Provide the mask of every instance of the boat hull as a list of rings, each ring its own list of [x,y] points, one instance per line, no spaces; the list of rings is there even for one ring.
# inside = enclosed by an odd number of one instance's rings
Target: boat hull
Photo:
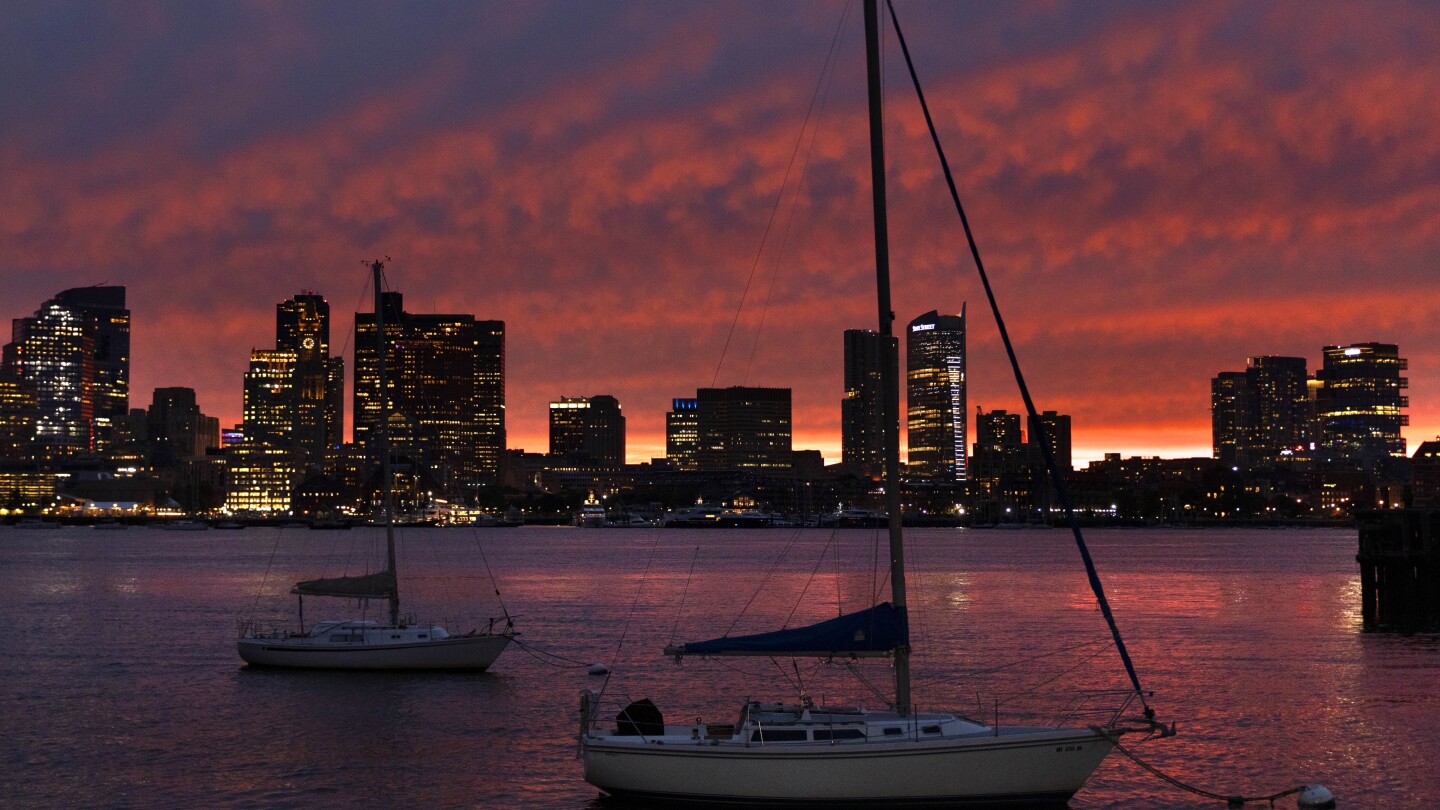
[[[392,644],[358,643],[330,643],[310,637],[282,638],[240,638],[236,644],[240,657],[250,666],[342,670],[486,670],[510,642],[511,636],[503,634],[485,634]]]
[[[587,737],[584,743],[585,779],[604,792],[618,797],[717,804],[754,803],[782,806],[891,806],[1031,804],[1062,804],[1081,788],[1112,747],[1109,739],[1095,730],[1077,729],[1040,729],[992,736],[897,743],[775,744],[765,746],[707,741],[679,743],[607,742],[601,737]]]

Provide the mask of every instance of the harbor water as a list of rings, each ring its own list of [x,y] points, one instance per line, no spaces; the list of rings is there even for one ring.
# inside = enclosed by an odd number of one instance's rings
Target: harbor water
[[[880,706],[892,686],[887,665],[741,658],[676,663],[660,655],[666,643],[797,626],[865,607],[888,594],[884,532],[855,529],[707,530],[523,528],[407,530],[401,538],[402,611],[464,633],[509,610],[522,634],[486,674],[345,673],[253,670],[242,666],[233,646],[238,621],[293,624],[296,604],[289,585],[300,579],[363,572],[380,544],[376,530],[312,531],[296,528],[194,531],[0,528],[0,807],[600,807],[576,757],[577,694],[604,686],[607,706],[649,696],[673,722],[730,722],[746,699]],[[1181,780],[1227,795],[1261,795],[1314,781],[1331,788],[1343,808],[1440,806],[1440,637],[1362,634],[1355,532],[1335,529],[1091,530],[1087,537],[1132,657],[1161,721],[1177,723],[1178,735],[1137,745],[1136,754]],[[1078,694],[1101,707],[1126,680],[1068,531],[923,529],[907,532],[915,698],[921,710],[954,711],[989,723],[1073,719]],[[1107,759],[1070,807],[1224,807],[1165,784],[1117,753]],[[306,621],[354,617],[360,606],[307,598]],[[614,668],[608,681],[585,671],[598,661]]]

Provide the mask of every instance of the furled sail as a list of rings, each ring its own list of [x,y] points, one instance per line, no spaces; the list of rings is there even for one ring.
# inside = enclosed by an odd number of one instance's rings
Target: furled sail
[[[665,648],[666,655],[821,657],[875,657],[889,655],[897,648],[908,646],[908,624],[905,611],[885,602],[863,611],[845,615],[809,626],[744,636],[726,637]]]
[[[393,571],[383,571],[365,575],[318,579],[298,582],[291,592],[300,595],[339,597],[356,599],[389,598],[396,592],[396,577]]]

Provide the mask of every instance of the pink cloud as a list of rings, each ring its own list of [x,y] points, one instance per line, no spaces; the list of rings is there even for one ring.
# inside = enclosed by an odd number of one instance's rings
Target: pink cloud
[[[344,346],[349,311],[363,296],[362,258],[394,254],[393,281],[413,310],[463,311],[509,323],[511,443],[543,448],[545,402],[561,395],[615,393],[626,406],[635,446],[659,444],[668,400],[709,384],[773,384],[795,388],[797,446],[837,446],[841,330],[875,325],[862,100],[856,88],[838,86],[828,101],[804,186],[791,185],[723,365],[719,357],[802,122],[815,76],[775,72],[748,86],[724,86],[711,74],[722,52],[749,32],[726,31],[717,12],[684,15],[666,40],[638,38],[634,51],[566,76],[500,107],[435,119],[431,107],[469,80],[463,51],[455,50],[329,114],[265,132],[214,154],[185,147],[229,105],[257,106],[288,77],[263,65],[246,69],[230,95],[184,100],[157,117],[152,138],[126,140],[79,157],[43,154],[0,140],[7,192],[0,200],[9,269],[61,268],[79,284],[106,279],[133,287],[137,405],[154,386],[196,383],[203,403],[228,423],[239,420],[241,376],[249,349],[271,340],[273,304],[302,288],[320,289],[337,312],[333,343]],[[1393,339],[1412,357],[1412,436],[1437,432],[1434,262],[1440,255],[1440,133],[1427,102],[1440,94],[1440,29],[1429,15],[1396,5],[1381,13],[1212,4],[1117,17],[1090,35],[924,78],[979,238],[1042,405],[1074,414],[1077,445],[1208,447],[1208,378],[1260,353],[1318,354],[1324,343]],[[1017,401],[918,116],[891,65],[892,246],[898,319],[970,301],[972,404],[1016,408]],[[316,45],[274,10],[255,23],[284,55]],[[191,55],[190,69],[213,75],[238,52]],[[923,75],[937,36],[908,25]],[[1256,28],[1235,40],[1225,28],[1243,11]],[[12,318],[55,291],[34,289]],[[149,23],[156,39],[172,35],[160,18]],[[681,88],[673,106],[653,102]]]

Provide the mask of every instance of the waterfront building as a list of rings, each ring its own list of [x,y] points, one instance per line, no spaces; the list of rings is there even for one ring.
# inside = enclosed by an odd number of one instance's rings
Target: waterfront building
[[[693,471],[698,469],[699,415],[698,399],[693,398],[674,398],[672,402],[672,409],[666,414],[666,457],[676,470]]]
[[[39,412],[39,404],[34,387],[0,372],[0,462],[22,462],[31,460]]]
[[[1224,465],[1241,470],[1253,470],[1309,454],[1313,411],[1306,360],[1299,357],[1273,356],[1249,357],[1244,372],[1223,372],[1212,379],[1212,440],[1214,457]]]
[[[1029,420],[1030,428],[1026,445],[1027,462],[1033,467],[1038,467],[1044,475],[1044,458],[1039,442],[1042,431],[1036,428],[1037,421],[1044,428],[1043,433],[1048,440],[1052,456],[1062,475],[1073,470],[1072,451],[1072,435],[1071,416],[1064,414],[1059,414],[1055,411],[1044,411]]]
[[[57,489],[57,474],[37,464],[0,464],[0,515],[38,510],[51,506],[55,501]]]
[[[1420,443],[1412,457],[1412,482],[1413,504],[1414,508],[1440,509],[1440,438]]]
[[[1020,415],[997,409],[987,413],[977,407],[975,438],[969,476],[972,500],[981,511],[983,519],[1006,520],[1006,512],[1011,513],[1008,519],[1019,518],[1013,511],[1028,504],[1030,477]]]
[[[702,388],[697,391],[698,431],[697,464],[699,470],[748,470],[758,472],[788,474],[792,471],[791,389],[733,386],[726,388]]]
[[[1020,415],[997,409],[986,413],[977,407],[976,420],[976,437],[972,470],[975,478],[997,478],[1002,475],[1022,471],[1026,465],[1026,450],[1021,425]]]
[[[394,451],[410,456],[448,495],[463,497],[479,484],[498,481],[504,446],[504,322],[478,321],[470,314],[415,314],[404,311],[402,294],[388,291],[380,297],[385,316],[389,399],[389,434]],[[354,441],[373,450],[381,411],[375,313],[357,313],[355,326]]]
[[[276,447],[289,447],[295,443],[296,355],[292,350],[270,350],[256,349],[251,352],[249,368],[244,377],[243,416],[243,432],[248,440],[266,443]]]
[[[1059,494],[1049,474],[1041,444],[1041,436],[1047,440],[1051,455],[1062,478],[1068,478],[1073,471],[1072,450],[1072,421],[1070,416],[1052,411],[1044,411],[1028,420],[1029,430],[1025,447],[1027,463],[1030,468],[1030,491],[1032,495],[1032,504],[1047,518],[1059,509]]]
[[[125,286],[97,286],[65,290],[46,302],[31,317],[13,319],[12,342],[4,346],[0,364],[9,377],[33,388],[36,396],[35,450],[43,460],[53,460],[85,452],[104,453],[112,448],[117,427],[128,414],[130,355],[130,312],[125,306]]]
[[[1248,359],[1247,377],[1253,387],[1256,412],[1254,431],[1258,454],[1269,461],[1307,451],[1313,412],[1307,384],[1309,378],[1306,358],[1281,356],[1256,356]]]
[[[329,305],[323,297],[313,291],[305,291],[277,304],[275,349],[253,349],[244,384],[244,411],[243,434],[246,439],[282,448],[303,449],[306,465],[319,469],[342,440],[344,415],[343,402],[344,359],[329,356]]]
[[[885,368],[897,369],[898,339],[892,336],[883,336],[875,330],[852,329],[844,331],[844,379],[845,395],[841,405],[842,463],[868,477],[880,478],[884,471],[886,430],[884,416]]]
[[[549,455],[579,460],[587,460],[614,467],[624,466],[625,460],[625,419],[617,398],[607,395],[598,395],[590,397],[564,397],[549,404]]]
[[[501,476],[507,442],[505,415],[505,323],[498,320],[474,320],[475,343],[474,378],[475,393],[473,417],[476,436],[475,445],[478,475],[485,481],[498,481]]]
[[[1408,424],[1408,417],[1401,411],[1408,406],[1408,398],[1400,393],[1408,386],[1408,380],[1400,374],[1409,364],[1399,356],[1398,345],[1371,342],[1324,347],[1322,367],[1316,374],[1319,381],[1315,404],[1321,457],[1334,461],[1348,461],[1370,470],[1392,459],[1405,456],[1406,449],[1400,428]]]
[[[148,455],[151,465],[160,469],[176,469],[183,462],[203,456],[208,449],[219,447],[219,432],[218,419],[204,415],[198,407],[195,390],[183,387],[154,388],[150,407],[145,412],[145,434],[149,450]]]
[[[915,482],[949,485],[965,482],[970,476],[967,468],[965,307],[959,315],[941,315],[932,310],[910,322],[907,332],[907,461],[910,480]]]
[[[303,465],[302,452],[295,448],[272,446],[264,443],[248,441],[228,448],[225,452],[226,495],[224,505],[226,510],[233,513],[282,514],[291,511],[292,493],[300,481]]]
[[[1212,379],[1211,394],[1213,455],[1223,466],[1250,469],[1256,460],[1253,455],[1255,445],[1254,428],[1255,419],[1254,390],[1245,372],[1222,372]]]

